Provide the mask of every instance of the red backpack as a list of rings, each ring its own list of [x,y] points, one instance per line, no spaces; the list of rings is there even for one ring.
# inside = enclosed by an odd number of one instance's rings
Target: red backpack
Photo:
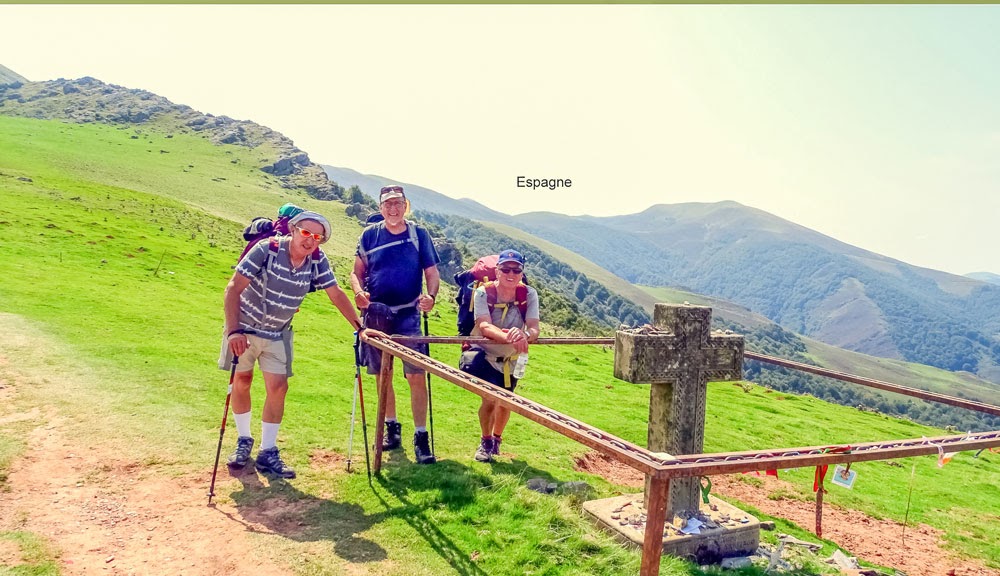
[[[487,285],[487,297],[490,315],[496,306],[496,288],[498,255],[494,254],[482,257],[468,270],[455,274],[454,279],[459,288],[456,299],[458,305],[457,326],[459,335],[469,336],[474,326],[474,301],[473,296],[477,287]],[[523,319],[527,316],[527,277],[525,274],[517,288],[515,299]]]

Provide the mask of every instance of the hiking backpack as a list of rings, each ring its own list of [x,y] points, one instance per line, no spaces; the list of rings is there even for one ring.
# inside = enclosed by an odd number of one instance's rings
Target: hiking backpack
[[[278,209],[278,218],[274,220],[261,216],[253,218],[243,232],[243,239],[248,242],[237,261],[242,259],[254,246],[262,240],[278,236],[288,235],[290,231],[289,220],[304,210],[294,204],[288,203]]]
[[[490,316],[497,305],[497,263],[499,256],[495,254],[480,258],[472,268],[455,274],[454,279],[459,288],[456,298],[458,308],[457,323],[458,335],[469,336],[475,324],[473,295],[479,286],[486,285],[487,301]],[[522,280],[516,288],[515,303],[522,317],[526,319],[527,309],[527,277],[522,275]],[[507,304],[498,304],[503,308]]]

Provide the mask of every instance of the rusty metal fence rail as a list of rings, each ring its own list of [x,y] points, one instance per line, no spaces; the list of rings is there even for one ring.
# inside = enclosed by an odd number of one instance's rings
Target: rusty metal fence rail
[[[486,343],[486,339],[465,337],[403,337],[377,338],[362,334],[362,340],[383,352],[383,373],[379,375],[379,405],[374,469],[377,474],[381,467],[381,437],[384,424],[384,406],[388,369],[394,356],[482,397],[494,399],[506,408],[649,476],[647,515],[640,575],[655,576],[659,573],[667,496],[670,479],[778,469],[796,468],[899,458],[1000,447],[1000,431],[960,434],[940,437],[835,445],[708,454],[674,455],[655,453],[530,400],[513,394],[404,346],[400,343],[456,344],[465,343]],[[763,355],[746,352],[744,357],[854,383],[1000,416],[1000,407],[910,388]],[[614,338],[540,338],[536,344],[569,344],[614,345]]]

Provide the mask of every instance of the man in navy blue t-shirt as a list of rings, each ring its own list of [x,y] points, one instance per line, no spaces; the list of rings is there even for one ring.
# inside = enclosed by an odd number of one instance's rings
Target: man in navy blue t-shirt
[[[365,228],[359,240],[351,281],[357,307],[364,311],[365,327],[389,334],[420,335],[420,313],[431,311],[441,283],[437,265],[439,257],[426,230],[404,219],[410,207],[401,186],[386,186],[380,190],[380,212],[384,219]],[[436,462],[430,448],[426,425],[428,398],[423,369],[404,363],[404,375],[410,387],[410,396],[415,428],[414,441],[415,456],[418,463],[429,464]],[[390,384],[386,399],[386,430],[382,449],[391,450],[401,447],[401,425],[396,418],[395,392]],[[381,351],[367,346],[366,363],[369,374],[377,374],[381,367]],[[427,345],[412,345],[412,349],[427,354]],[[422,289],[426,281],[426,294]]]

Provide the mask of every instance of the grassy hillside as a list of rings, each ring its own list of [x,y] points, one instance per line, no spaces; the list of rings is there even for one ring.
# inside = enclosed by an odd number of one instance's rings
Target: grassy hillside
[[[121,458],[162,475],[205,479],[214,453],[226,374],[214,368],[222,319],[221,294],[242,243],[238,233],[247,215],[269,213],[289,199],[319,210],[334,221],[334,240],[326,246],[343,279],[359,228],[340,205],[290,196],[266,177],[230,161],[249,151],[208,146],[198,137],[144,133],[136,140],[129,129],[0,117],[0,220],[5,257],[0,260],[0,311],[7,329],[0,375],[13,391],[2,411],[27,415],[0,429],[0,468],[25,451],[31,431],[45,424],[53,411],[69,421],[75,435],[91,444],[113,446]],[[426,468],[395,459],[386,465],[385,477],[370,489],[363,474],[338,474],[314,462],[317,449],[346,453],[353,372],[350,329],[320,294],[308,297],[296,322],[296,372],[280,441],[285,457],[301,472],[298,480],[255,489],[221,476],[217,499],[252,508],[267,500],[312,504],[298,521],[309,538],[290,538],[274,533],[257,534],[274,560],[299,575],[357,571],[358,550],[383,550],[384,558],[364,564],[365,570],[380,574],[635,574],[640,557],[583,521],[574,498],[542,496],[524,488],[527,477],[589,481],[599,497],[616,494],[624,488],[573,469],[582,447],[519,417],[511,421],[504,448],[514,454],[491,466],[474,462],[477,397],[439,381],[433,387],[439,465]],[[938,430],[752,386],[713,384],[709,390],[706,449],[712,451],[839,443],[939,434]],[[646,435],[648,388],[622,383],[611,376],[612,353],[600,347],[537,347],[519,393],[640,444]],[[962,454],[940,470],[932,457],[913,459],[917,472],[908,519],[945,529],[949,547],[1000,567],[1000,532],[994,511],[1000,508],[998,457]],[[861,480],[852,491],[831,489],[826,501],[901,521],[906,513],[911,461],[899,467],[877,462],[856,465]],[[783,472],[804,498],[810,497],[813,469]],[[452,333],[454,311],[443,305],[431,318],[432,333]],[[661,575],[701,574],[696,566],[666,558]],[[19,346],[17,335],[36,332],[44,346]],[[455,362],[458,349],[440,346],[432,352],[443,360]],[[369,377],[365,391],[372,407],[375,392]],[[400,419],[409,423],[408,408],[400,402]],[[220,529],[230,526],[220,514]]]

